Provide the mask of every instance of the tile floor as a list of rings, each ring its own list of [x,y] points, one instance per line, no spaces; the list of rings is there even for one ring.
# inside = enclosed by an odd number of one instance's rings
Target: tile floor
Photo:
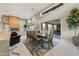
[[[53,40],[54,47],[48,51],[43,54],[45,56],[79,56],[79,46],[78,49],[75,45],[74,47],[73,44],[69,43],[64,40],[62,40],[59,38],[54,37]],[[25,35],[24,37],[23,35],[21,38],[22,45],[26,39]],[[20,55],[24,55],[26,56],[29,54],[24,54],[25,53],[22,52],[24,49],[21,50],[22,54],[23,53],[23,54]],[[30,54],[29,55],[32,55],[27,48],[26,46],[25,51],[26,49]],[[20,50],[18,49],[17,49],[18,51]],[[40,50],[43,51],[45,50]],[[20,48],[21,48],[21,47],[20,46]],[[27,52],[26,51],[26,53],[27,53]],[[12,57],[12,54],[11,55]]]
[[[47,51],[48,53],[48,50],[42,49],[38,50],[41,51],[35,54],[33,53],[35,55],[44,55]],[[60,41],[60,39],[59,39],[55,37],[54,36],[53,41],[54,46],[58,44]],[[24,43],[26,39],[26,36],[21,36],[21,37],[20,41]],[[12,54],[10,51],[10,55],[13,56],[16,54]]]

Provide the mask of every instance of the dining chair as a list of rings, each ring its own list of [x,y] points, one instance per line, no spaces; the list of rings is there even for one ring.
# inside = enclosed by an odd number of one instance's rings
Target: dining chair
[[[20,35],[16,35],[18,34],[16,32],[12,32],[11,35],[10,40],[10,44],[9,44],[11,49],[10,49],[12,53],[13,54],[18,55],[20,54],[12,51],[18,46],[18,43],[20,43]]]
[[[32,41],[31,42],[32,46],[35,46],[33,47],[37,48],[39,47],[39,49],[41,45],[41,41],[37,36],[36,31],[32,31],[31,33],[31,37]]]
[[[53,31],[50,31],[50,33],[48,37],[43,40],[45,44],[46,42],[48,45],[48,49],[52,48],[53,46]]]

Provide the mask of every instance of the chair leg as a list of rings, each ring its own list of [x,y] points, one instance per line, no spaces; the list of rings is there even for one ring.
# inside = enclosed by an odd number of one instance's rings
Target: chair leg
[[[53,44],[51,40],[50,43],[53,48]]]
[[[52,46],[53,48],[53,44],[52,41],[49,41],[48,44],[49,50]]]
[[[48,41],[48,49],[50,49],[50,43]]]

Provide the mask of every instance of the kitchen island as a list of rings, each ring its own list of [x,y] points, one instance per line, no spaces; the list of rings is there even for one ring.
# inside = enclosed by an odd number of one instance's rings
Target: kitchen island
[[[9,50],[10,52],[9,47],[10,36],[10,32],[0,32],[0,56],[8,56],[9,54]]]

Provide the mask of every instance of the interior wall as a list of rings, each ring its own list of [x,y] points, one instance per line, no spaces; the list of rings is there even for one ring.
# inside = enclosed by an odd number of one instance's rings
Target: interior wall
[[[61,19],[61,31],[62,35],[61,38],[71,43],[72,43],[72,37],[75,36],[74,28],[73,30],[69,30],[68,25],[66,21],[67,17],[69,14],[71,10],[68,10],[64,17],[62,18]],[[77,8],[79,9],[79,4],[78,4],[74,6],[70,9]],[[77,34],[79,34],[79,28],[77,28]]]
[[[72,43],[72,36],[74,36],[74,30],[69,30],[68,26],[66,22],[66,19],[68,18],[62,18],[61,21],[61,39],[65,40],[71,43]]]
[[[40,15],[39,14],[35,16],[34,21],[35,19],[34,23],[35,29],[36,31],[40,31],[41,29],[41,24],[40,19]]]
[[[19,20],[20,26],[20,32],[24,32],[24,28],[25,20],[21,19]]]
[[[54,11],[53,11],[50,13],[46,15],[41,17],[41,22],[50,21],[51,20],[60,19],[61,23],[61,39],[65,40],[71,43],[72,41],[72,36],[74,36],[74,30],[69,30],[69,29],[66,22],[67,17],[70,13],[70,12],[72,9],[77,7],[78,8],[79,8],[79,4],[75,3],[77,4],[73,3],[68,3],[58,9]],[[79,30],[78,29],[78,31],[79,31]]]

